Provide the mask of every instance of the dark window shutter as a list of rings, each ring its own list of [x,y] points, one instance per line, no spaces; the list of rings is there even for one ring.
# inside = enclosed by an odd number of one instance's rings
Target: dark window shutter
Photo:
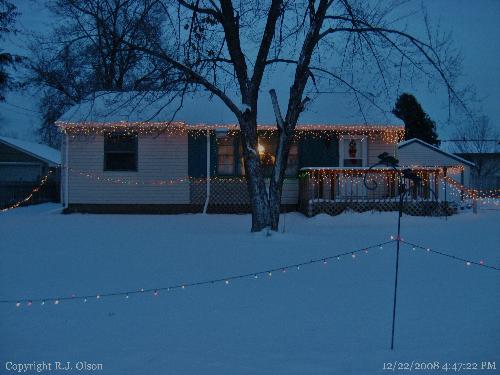
[[[190,177],[198,178],[202,177],[206,177],[206,136],[199,133],[189,132],[188,135],[188,173]]]

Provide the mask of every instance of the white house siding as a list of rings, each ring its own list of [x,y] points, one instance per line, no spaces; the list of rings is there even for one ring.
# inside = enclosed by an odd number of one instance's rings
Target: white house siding
[[[163,134],[157,137],[144,135],[139,135],[138,142],[138,170],[134,172],[119,172],[103,171],[104,159],[104,140],[102,135],[69,137],[69,204],[189,204],[189,181],[175,181],[186,178],[188,174],[188,140],[187,135],[172,135]],[[148,183],[135,185],[123,184],[97,179],[97,177],[130,181],[142,181]],[[172,180],[173,184],[159,185],[150,183],[155,180]]]
[[[299,196],[299,180],[297,179],[285,179],[284,181],[282,193],[282,204],[298,204]]]
[[[432,167],[459,166],[463,166],[464,170],[463,174],[454,174],[449,176],[465,186],[469,186],[470,172],[470,167],[468,164],[462,163],[460,161],[438,151],[428,147],[418,142],[412,142],[398,149],[397,157],[401,166],[417,166]]]
[[[367,148],[368,148],[367,154],[368,154],[367,166],[370,166],[378,162],[379,160],[378,156],[386,151],[390,155],[395,155],[395,153],[397,146],[396,144],[386,143],[388,142],[381,137],[383,136],[378,136],[368,139],[368,144]]]

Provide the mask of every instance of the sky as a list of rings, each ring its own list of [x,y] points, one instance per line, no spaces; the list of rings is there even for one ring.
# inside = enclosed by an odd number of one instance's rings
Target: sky
[[[494,125],[499,126],[500,110],[498,103],[500,78],[500,0],[424,0],[422,3],[428,11],[434,25],[440,24],[441,28],[452,32],[455,46],[461,51],[463,58],[463,76],[460,81],[461,85],[473,84],[482,100],[482,109]],[[40,94],[35,90],[29,90],[24,92],[8,94],[6,103],[0,104],[0,134],[30,140],[37,140],[36,130],[40,123],[40,116],[37,106]],[[26,45],[32,32],[44,33],[51,29],[52,18],[50,12],[44,8],[44,0],[12,0],[21,13],[17,22],[18,33],[10,36],[2,42],[2,49],[23,55],[27,54]],[[323,94],[318,96],[301,117],[300,122],[306,123],[363,123],[363,118],[353,107],[351,101],[341,94]],[[427,85],[421,84],[406,88],[417,97],[425,110],[438,125],[438,133],[442,139],[450,138],[454,129],[447,122],[448,116],[447,97],[444,90],[429,90]],[[232,119],[232,115],[219,102],[205,107],[203,113],[212,121]],[[259,106],[259,121],[269,123],[273,118],[272,111],[267,92],[268,87],[264,87]],[[277,90],[281,102],[284,103],[290,82],[286,76],[272,83]],[[400,123],[398,119],[392,116],[382,119],[376,113],[369,113],[367,117],[368,122],[379,122]],[[409,28],[417,33],[422,32],[420,23],[411,24],[410,18]],[[416,6],[420,6],[421,2],[415,2]]]

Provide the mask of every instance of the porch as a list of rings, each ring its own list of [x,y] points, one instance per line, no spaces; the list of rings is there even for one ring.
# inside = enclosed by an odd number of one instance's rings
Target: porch
[[[333,167],[329,168],[301,168],[299,175],[299,210],[308,217],[321,213],[336,215],[348,209],[358,212],[374,210],[381,211],[394,211],[399,209],[399,173],[388,167],[373,168],[370,170],[366,167]],[[441,168],[418,167],[411,170],[421,178],[421,184],[417,185],[405,180],[406,188],[408,192],[404,197],[403,212],[413,215],[450,215],[456,212],[457,208],[455,204],[440,197],[441,186],[443,179]]]

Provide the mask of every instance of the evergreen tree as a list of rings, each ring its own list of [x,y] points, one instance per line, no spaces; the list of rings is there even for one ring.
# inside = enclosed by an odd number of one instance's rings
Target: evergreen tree
[[[405,126],[405,140],[416,138],[433,145],[439,146],[440,142],[436,132],[436,124],[425,112],[414,96],[408,93],[402,93],[399,97],[396,102],[394,109],[392,111],[393,114],[404,122]]]

